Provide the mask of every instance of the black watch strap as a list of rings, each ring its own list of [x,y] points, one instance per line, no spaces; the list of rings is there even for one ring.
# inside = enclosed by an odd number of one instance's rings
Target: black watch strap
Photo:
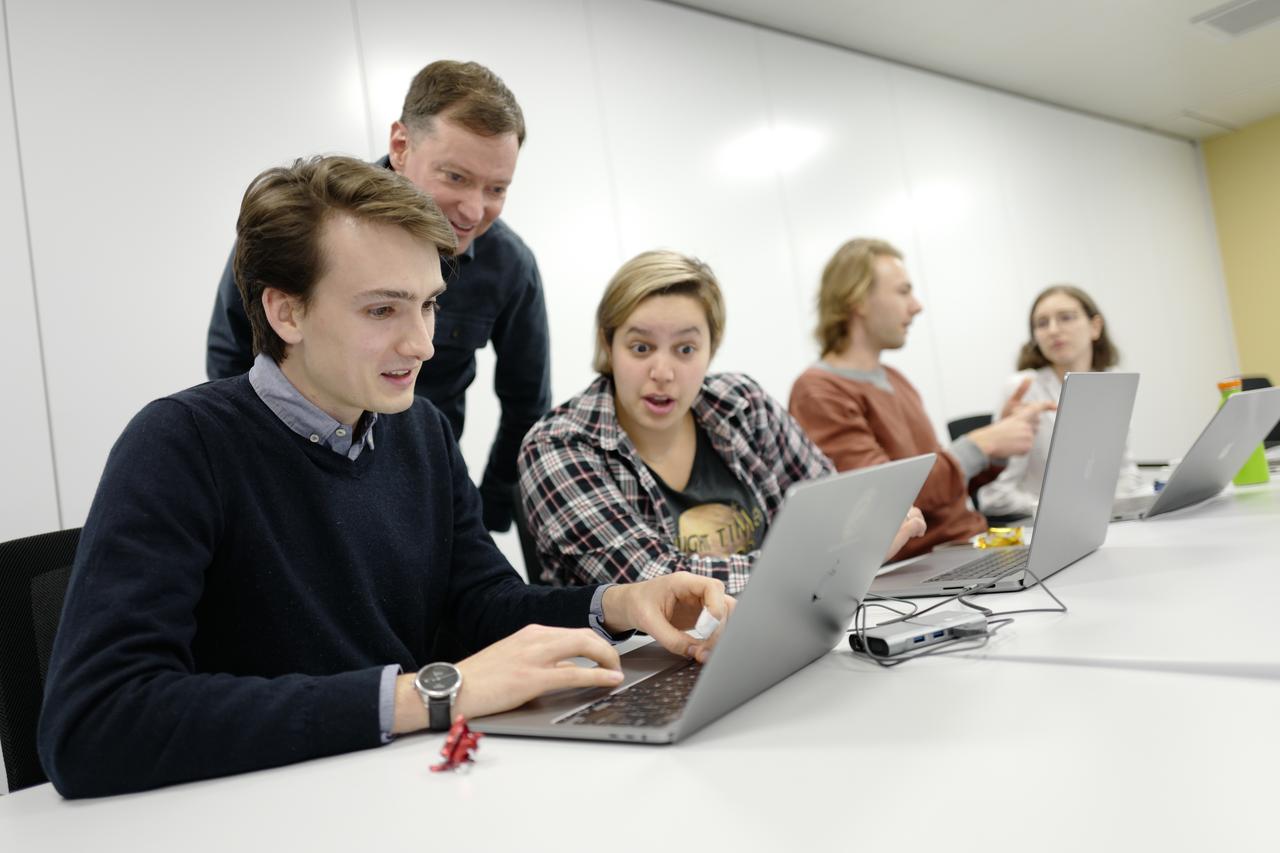
[[[428,728],[433,731],[444,731],[449,729],[451,725],[451,718],[452,698],[429,698],[428,703]]]

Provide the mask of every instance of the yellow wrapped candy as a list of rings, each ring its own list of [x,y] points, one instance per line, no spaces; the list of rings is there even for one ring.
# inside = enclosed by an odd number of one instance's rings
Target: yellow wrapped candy
[[[981,549],[1024,545],[1023,527],[992,527],[985,533],[976,535],[974,542],[975,547]]]

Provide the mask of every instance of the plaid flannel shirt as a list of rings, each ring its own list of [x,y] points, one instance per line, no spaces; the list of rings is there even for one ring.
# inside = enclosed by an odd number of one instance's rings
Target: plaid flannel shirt
[[[617,421],[611,377],[600,376],[581,394],[548,413],[526,435],[518,457],[520,492],[541,563],[543,580],[557,585],[641,581],[679,570],[719,578],[733,594],[745,588],[756,554],[713,556],[682,552],[675,547],[677,524],[656,480]],[[736,373],[707,376],[691,410],[716,451],[772,521],[792,483],[832,473],[835,468],[784,409],[750,378]]]

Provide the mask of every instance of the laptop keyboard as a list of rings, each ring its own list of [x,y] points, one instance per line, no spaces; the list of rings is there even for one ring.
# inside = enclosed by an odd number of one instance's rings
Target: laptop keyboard
[[[1020,550],[995,549],[983,557],[928,579],[924,583],[958,580],[992,578],[1018,568],[1024,568],[1028,558],[1029,550]]]
[[[680,717],[690,692],[701,670],[701,666],[692,660],[672,669],[659,673],[618,692],[609,695],[557,721],[557,724],[653,727],[665,725]]]

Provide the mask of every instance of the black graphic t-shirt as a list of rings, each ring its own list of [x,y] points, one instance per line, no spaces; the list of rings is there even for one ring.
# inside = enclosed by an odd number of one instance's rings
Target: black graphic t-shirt
[[[655,473],[655,477],[677,522],[676,547],[683,552],[719,556],[751,553],[761,546],[767,525],[766,517],[748,489],[740,482],[715,450],[702,427],[695,424],[697,441],[694,460],[689,480],[683,492],[672,489]]]

